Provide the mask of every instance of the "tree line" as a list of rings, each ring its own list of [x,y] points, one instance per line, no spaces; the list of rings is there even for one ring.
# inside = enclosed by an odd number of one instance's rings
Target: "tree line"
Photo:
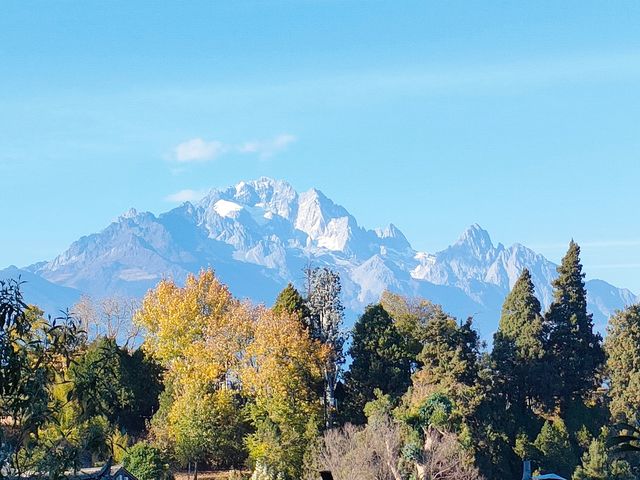
[[[270,308],[236,299],[210,269],[188,277],[183,287],[165,279],[147,293],[132,318],[142,333],[142,347],[134,348],[107,328],[92,336],[73,315],[47,321],[36,307],[25,305],[17,282],[2,283],[0,290],[1,365],[0,417],[1,422],[0,477],[27,472],[47,478],[62,478],[67,471],[117,458],[142,480],[170,478],[175,468],[186,468],[196,478],[200,469],[241,470],[249,466],[253,480],[316,479],[319,470],[330,469],[336,479],[487,479],[520,478],[523,459],[532,460],[536,470],[575,479],[631,479],[640,476],[638,409],[640,402],[640,305],[632,305],[610,317],[606,341],[595,331],[587,303],[579,246],[571,242],[553,283],[553,302],[543,313],[529,271],[524,269],[506,298],[491,349],[482,343],[471,318],[458,320],[428,300],[385,292],[378,303],[367,307],[349,333],[345,332],[340,277],[328,268],[307,268],[303,293],[289,283]]]

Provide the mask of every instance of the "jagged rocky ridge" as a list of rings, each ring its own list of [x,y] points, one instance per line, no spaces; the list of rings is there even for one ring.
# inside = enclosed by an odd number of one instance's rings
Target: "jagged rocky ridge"
[[[71,292],[83,292],[97,297],[112,294],[141,296],[163,277],[171,277],[181,283],[189,273],[211,265],[235,295],[270,304],[287,281],[302,284],[302,270],[306,264],[327,265],[339,271],[343,281],[345,305],[353,312],[361,311],[364,305],[376,301],[385,289],[428,298],[460,317],[473,315],[482,334],[488,338],[496,327],[503,299],[524,267],[530,268],[541,301],[546,307],[552,298],[550,283],[556,274],[556,265],[519,243],[509,247],[493,244],[487,232],[477,225],[470,226],[452,246],[434,254],[415,251],[400,230],[394,226],[373,230],[362,228],[350,213],[315,188],[299,194],[285,181],[261,178],[224,189],[213,190],[196,204],[187,203],[160,215],[132,210],[121,216],[101,232],[80,238],[66,251],[51,261],[39,263],[26,268],[27,273],[41,278],[33,290],[34,298],[55,296],[48,290],[63,287],[66,300]],[[638,300],[630,291],[617,288],[601,280],[587,281],[590,308],[598,329],[602,330],[612,311]]]

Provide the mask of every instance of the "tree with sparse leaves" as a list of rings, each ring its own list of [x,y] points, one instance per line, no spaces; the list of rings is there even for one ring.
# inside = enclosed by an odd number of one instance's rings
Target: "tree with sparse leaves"
[[[336,388],[344,359],[343,348],[345,337],[342,327],[344,315],[344,307],[341,300],[341,294],[342,288],[339,274],[326,267],[306,268],[305,273],[307,277],[307,296],[306,301],[309,313],[311,336],[328,347],[328,354],[323,368],[324,384],[324,409],[325,425],[329,427],[335,424],[336,404]]]

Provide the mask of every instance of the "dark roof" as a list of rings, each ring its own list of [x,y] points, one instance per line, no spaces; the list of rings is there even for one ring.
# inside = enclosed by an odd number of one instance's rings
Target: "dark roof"
[[[67,473],[65,477],[69,480],[139,480],[121,465],[113,465],[110,459],[104,466],[100,467],[81,469],[77,471]],[[10,480],[23,480],[38,479],[43,478],[30,475],[25,475],[18,478],[12,479]]]

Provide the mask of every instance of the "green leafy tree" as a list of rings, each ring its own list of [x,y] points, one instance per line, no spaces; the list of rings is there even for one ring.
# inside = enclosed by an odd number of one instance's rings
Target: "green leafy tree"
[[[61,435],[48,439],[47,446],[38,441],[38,432],[49,422],[54,420],[62,405],[54,401],[53,392],[55,386],[66,381],[63,375],[86,338],[75,320],[67,315],[52,321],[44,318],[41,310],[27,306],[23,299],[19,281],[0,281],[0,420],[0,460],[3,464],[0,475],[18,476],[27,470],[33,473],[49,471],[51,478],[57,478],[77,460],[74,452],[66,447],[68,443]],[[49,448],[49,455],[41,455],[43,448]]]
[[[421,365],[418,358],[428,337],[428,324],[433,319],[445,315],[440,306],[422,298],[410,298],[388,291],[384,291],[381,297],[380,303],[391,316],[398,331],[404,339],[406,343],[406,349],[413,355],[412,362],[412,371],[417,370]]]
[[[115,340],[104,337],[100,337],[89,345],[86,351],[70,368],[70,374],[76,388],[70,391],[69,397],[76,400],[81,410],[81,418],[84,420],[103,415],[113,423],[117,420],[117,414],[123,407],[126,401],[125,395],[120,388],[122,381],[120,373],[119,350]]]
[[[609,321],[608,334],[604,344],[607,355],[607,372],[610,383],[609,395],[611,415],[615,421],[634,422],[638,420],[638,407],[640,403],[640,304],[636,304],[614,314]]]
[[[550,368],[547,380],[552,388],[560,409],[564,409],[571,400],[582,398],[597,386],[597,372],[604,362],[604,354],[601,344],[602,340],[599,334],[593,332],[592,316],[587,313],[587,299],[580,257],[580,247],[572,240],[558,270],[559,277],[553,282],[554,292],[554,299],[545,317],[549,330],[548,363]]]
[[[162,390],[161,367],[140,349],[132,353],[118,346],[114,338],[98,337],[89,345],[84,353],[70,368],[70,374],[75,386],[69,393],[69,398],[76,400],[81,410],[81,419],[87,419],[101,415],[105,416],[113,427],[138,436],[144,431],[146,423],[158,409],[158,398]]]
[[[377,388],[384,394],[388,394],[393,401],[404,394],[410,384],[410,353],[406,351],[405,342],[397,330],[391,317],[381,305],[377,304],[367,307],[364,313],[357,321],[353,329],[351,345],[349,351],[352,361],[349,371],[345,375],[346,397],[343,416],[347,420],[360,425],[366,422],[364,408],[367,403],[375,398],[374,392]]]

